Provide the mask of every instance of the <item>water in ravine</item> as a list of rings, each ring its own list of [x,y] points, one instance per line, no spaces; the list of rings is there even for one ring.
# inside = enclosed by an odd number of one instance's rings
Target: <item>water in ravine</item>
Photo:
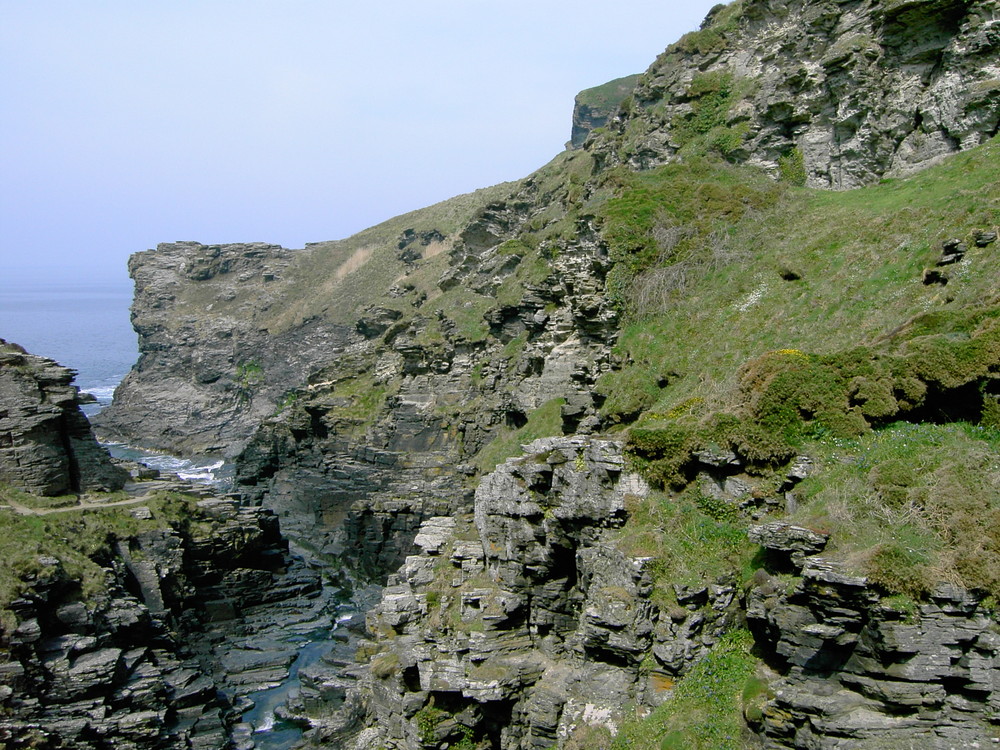
[[[93,395],[98,403],[83,406],[89,417],[111,402],[115,388],[138,358],[137,339],[131,326],[129,310],[132,298],[131,282],[58,283],[47,281],[11,283],[0,279],[0,338],[18,344],[30,353],[47,357],[78,372],[75,383],[82,391]],[[305,642],[287,680],[279,686],[248,696],[256,705],[243,718],[255,728],[255,744],[262,750],[280,750],[291,747],[302,735],[301,729],[275,720],[274,709],[298,688],[298,669],[313,662],[330,648],[330,642],[322,638]],[[147,451],[121,444],[106,444],[112,455],[140,462],[191,481],[216,485],[227,483],[232,468],[216,458],[183,458]]]

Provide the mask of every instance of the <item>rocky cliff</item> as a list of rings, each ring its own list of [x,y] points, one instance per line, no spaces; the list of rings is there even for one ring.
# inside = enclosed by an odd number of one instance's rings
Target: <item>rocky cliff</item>
[[[701,30],[690,33],[668,49],[641,78],[632,99],[611,126],[626,142],[608,140],[617,149],[597,146],[606,161],[646,169],[672,159],[690,143],[703,136],[734,158],[777,171],[783,160],[801,160],[807,185],[843,189],[867,184],[882,177],[911,173],[950,153],[980,144],[997,132],[1000,34],[995,1],[903,0],[856,2],[748,0],[716,8]]]
[[[80,407],[81,399],[78,389],[72,383],[75,373],[51,360],[27,353],[20,347],[0,339],[0,482],[13,485],[25,491],[45,495],[58,495],[96,490],[119,490],[125,483],[127,472],[113,465],[106,451],[99,446]]]
[[[936,748],[971,747],[1000,738],[994,712],[999,664],[994,613],[969,591],[940,583],[920,605],[904,605],[823,554],[828,536],[778,520],[747,527],[750,538],[760,544],[763,563],[749,580],[735,572],[693,584],[677,577],[663,589],[661,561],[627,551],[636,526],[628,520],[651,490],[643,479],[627,470],[620,442],[575,437],[538,440],[482,481],[476,494],[474,514],[426,520],[415,540],[418,551],[391,577],[380,604],[369,615],[367,703],[352,705],[355,715],[322,736],[335,746],[358,728],[366,711],[370,725],[357,746],[437,747],[444,743],[496,748],[565,747],[614,747],[658,746],[665,729],[644,730],[636,717],[651,715],[689,727],[703,720],[697,710],[726,711],[733,694],[672,717],[665,711],[693,673],[724,644],[726,632],[749,626],[758,659],[734,688],[742,692],[742,728],[705,746],[795,748],[917,747]],[[800,481],[809,464],[799,459],[785,478],[791,486]],[[706,456],[706,475],[725,476]],[[721,691],[725,674],[714,677]]]
[[[292,537],[330,563],[387,585],[350,678],[361,677],[340,712],[313,716],[315,745],[400,748],[456,747],[949,747],[994,740],[992,597],[1000,592],[995,533],[974,519],[995,517],[999,355],[994,272],[998,229],[999,10],[995,1],[749,0],[715,8],[702,28],[671,46],[640,79],[608,124],[528,178],[400,217],[351,239],[295,251],[243,246],[171,245],[134,257],[141,359],[102,425],[149,444],[237,452],[237,487],[247,502],[273,508]],[[171,420],[143,422],[138,393],[163,401]]]
[[[191,242],[159,245],[156,250],[133,255],[128,268],[136,286],[131,320],[139,336],[140,360],[118,388],[112,407],[101,412],[94,422],[105,435],[184,454],[233,452],[259,421],[273,412],[289,384],[301,382],[309,371],[343,348],[348,335],[340,328],[313,319],[286,331],[269,331],[255,320],[256,314],[276,304],[275,288],[295,256],[290,250],[264,244],[209,246]]]
[[[576,96],[573,108],[571,138],[568,145],[572,148],[581,148],[588,136],[596,129],[605,127],[608,122],[616,113],[622,102],[631,95],[639,78],[638,74],[614,80],[600,86],[584,90]]]
[[[4,604],[4,622],[0,645],[0,696],[3,704],[0,738],[6,747],[186,747],[229,748],[231,731],[240,720],[236,702],[242,694],[281,675],[294,656],[294,646],[283,643],[269,654],[267,629],[257,630],[256,665],[232,666],[240,655],[239,636],[260,616],[275,618],[277,604],[291,609],[282,625],[295,627],[294,609],[320,593],[317,575],[291,565],[274,516],[256,509],[239,509],[235,501],[212,498],[199,501],[150,495],[144,503],[107,511],[64,509],[48,521],[50,533],[88,534],[103,527],[105,538],[91,551],[96,578],[82,577],[71,550],[38,556],[35,572],[21,577],[16,597]],[[7,533],[26,534],[16,517],[3,517]],[[123,517],[112,523],[111,514]]]

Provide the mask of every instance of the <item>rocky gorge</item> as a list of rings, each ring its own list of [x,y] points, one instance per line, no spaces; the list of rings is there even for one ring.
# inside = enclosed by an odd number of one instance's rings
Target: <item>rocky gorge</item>
[[[274,513],[127,462],[113,460],[96,441],[80,408],[72,371],[4,341],[0,377],[3,388],[3,439],[9,447],[0,457],[4,481],[0,510],[5,528],[2,639],[0,643],[0,742],[5,747],[201,747],[253,747],[252,733],[274,719],[255,710],[253,725],[247,714],[262,693],[284,683],[305,648],[319,639],[324,653],[350,647],[359,620],[350,603],[350,592],[325,582],[319,572],[289,550]],[[311,692],[302,689],[299,707],[304,711]]]
[[[54,614],[65,601],[15,605],[8,701],[19,733],[53,720],[26,696],[44,695],[45,653],[70,670],[99,660],[118,694],[147,663],[159,697],[135,701],[70,691],[37,704],[73,705],[79,727],[75,737],[126,735],[127,716],[162,711],[159,733],[131,735],[136,747],[250,741],[234,712],[246,691],[225,685],[268,682],[216,661],[236,644],[261,653],[260,674],[288,669],[287,643],[256,625],[279,605],[281,628],[304,636],[330,629],[338,611],[308,565],[285,554],[274,524],[329,582],[368,591],[366,628],[355,627],[326,662],[301,671],[302,695],[283,710],[309,725],[304,745],[351,748],[939,748],[987,746],[998,740],[996,513],[999,356],[995,289],[1000,101],[1000,6],[987,0],[748,0],[714,9],[701,28],[671,45],[599,124],[580,111],[574,146],[531,176],[407,214],[349,238],[292,251],[266,245],[165,244],[131,259],[141,358],[97,423],[101,434],[174,451],[223,453],[235,460],[237,498],[203,500],[196,521],[115,549],[111,588],[173,631],[132,662],[130,634],[104,629],[104,609],[70,628]],[[173,674],[199,659],[198,677],[222,688],[222,703],[174,697]],[[210,616],[195,624],[179,616],[196,602]],[[163,558],[160,581],[135,561]]]

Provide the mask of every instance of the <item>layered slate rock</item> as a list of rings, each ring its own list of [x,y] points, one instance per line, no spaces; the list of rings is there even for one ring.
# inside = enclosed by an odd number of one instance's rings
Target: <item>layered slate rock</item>
[[[539,439],[485,477],[477,490],[473,517],[427,519],[416,538],[420,553],[410,555],[398,573],[390,577],[380,603],[369,615],[371,669],[356,697],[320,737],[330,743],[343,742],[367,722],[382,742],[413,750],[460,740],[465,732],[498,748],[554,747],[592,726],[615,729],[629,704],[651,707],[663,701],[673,678],[687,670],[733,622],[737,609],[736,588],[724,581],[693,591],[678,589],[679,610],[662,617],[649,600],[653,585],[648,559],[627,557],[617,547],[629,497],[649,492],[643,481],[627,470],[618,441],[579,437]],[[642,667],[651,649],[654,656]]]
[[[139,339],[140,359],[117,389],[114,402],[94,419],[100,434],[182,454],[238,451],[259,421],[274,411],[279,397],[343,344],[344,330],[309,320],[276,335],[255,322],[254,317],[275,302],[275,292],[295,252],[267,243],[204,245],[193,241],[159,244],[156,249],[132,255],[128,271],[136,283],[131,318]]]
[[[645,169],[674,159],[691,130],[728,136],[729,158],[778,171],[781,160],[800,157],[808,186],[843,190],[869,184],[883,176],[907,175],[949,154],[978,145],[996,133],[1000,116],[1000,29],[994,0],[926,0],[839,2],[825,0],[749,0],[738,8],[717,6],[701,31],[691,33],[665,51],[638,82],[629,111],[620,113],[607,127],[631,140],[624,152],[612,138],[596,145],[611,164],[624,159],[631,167]],[[708,110],[724,104],[714,120]]]
[[[75,373],[49,359],[27,353],[22,347],[0,340],[0,480],[32,493],[51,496],[78,492],[120,490],[128,476],[127,472],[114,465],[107,453],[97,442],[81,409],[79,391],[72,383]]]
[[[776,581],[760,583],[749,592],[746,615],[756,634],[758,645],[782,676],[770,685],[771,699],[763,708],[758,728],[770,748],[812,748],[823,749],[903,746],[936,749],[988,746],[1000,741],[995,714],[1000,701],[1000,647],[994,615],[983,606],[979,597],[950,584],[940,584],[925,601],[902,609],[883,599],[864,579],[845,572],[839,565],[817,557],[806,558],[798,584],[790,588]]]
[[[333,629],[335,607],[324,594],[318,573],[288,555],[275,516],[260,508],[243,508],[230,499],[212,497],[199,502],[187,524],[147,531],[112,544],[101,553],[105,569],[104,589],[96,595],[81,597],[80,582],[57,558],[42,558],[43,570],[7,608],[14,621],[0,627],[0,747],[145,748],[179,748],[211,750],[234,747],[232,737],[250,733],[240,722],[238,706],[246,704],[246,695],[283,682],[306,633]]]

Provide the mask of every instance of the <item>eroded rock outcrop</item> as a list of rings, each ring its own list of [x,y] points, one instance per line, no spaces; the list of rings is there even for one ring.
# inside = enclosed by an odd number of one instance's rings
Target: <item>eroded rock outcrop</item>
[[[27,353],[20,346],[0,340],[0,482],[7,483],[27,492],[49,496],[90,491],[120,490],[128,477],[128,473],[114,465],[107,453],[97,442],[80,407],[81,401],[78,389],[72,383],[75,373],[49,359]]]
[[[982,598],[951,584],[940,584],[925,601],[901,606],[885,599],[866,579],[846,572],[840,564],[814,555],[799,559],[799,575],[794,584],[758,572],[758,583],[747,591],[746,616],[755,633],[758,647],[781,676],[769,685],[769,697],[756,724],[769,747],[826,749],[904,745],[931,749],[985,746],[1000,740],[1000,731],[995,720],[1000,691],[1000,643],[996,634],[995,613],[984,607]],[[768,550],[789,552],[772,533],[758,537]]]
[[[575,148],[582,147],[587,138],[594,130],[604,127],[616,112],[621,104],[632,92],[638,80],[638,74],[614,80],[600,86],[584,90],[577,95],[574,102],[571,137],[568,147]]]
[[[279,332],[268,330],[258,317],[276,303],[280,279],[294,258],[294,252],[262,243],[205,246],[195,242],[163,243],[155,249],[131,256],[128,269],[136,284],[131,319],[139,337],[140,359],[116,390],[113,404],[94,419],[100,433],[141,445],[188,455],[199,453],[235,453],[245,442],[258,422],[273,413],[282,394],[344,345],[346,331],[318,320],[305,321]]]
[[[242,508],[232,499],[207,498],[183,522],[118,540],[100,553],[105,577],[101,593],[81,596],[81,582],[55,558],[42,559],[43,569],[8,607],[15,620],[0,633],[0,743],[6,747],[143,748],[227,748],[248,693],[277,684],[286,677],[303,634],[333,627],[331,610],[317,574],[288,556],[274,516],[263,509]],[[142,519],[156,517],[146,506],[132,506]]]
[[[882,177],[909,174],[948,154],[980,144],[996,133],[1000,117],[1000,26],[995,0],[929,0],[833,2],[829,0],[753,0],[717,8],[701,30],[687,35],[661,55],[636,86],[631,105],[608,126],[628,138],[623,142],[610,139],[594,144],[608,164],[622,161],[642,170],[670,160],[694,137],[707,134],[734,159],[778,171],[780,163],[802,170],[800,176],[810,186],[843,189],[866,185]]]
[[[399,572],[391,577],[380,604],[369,614],[369,630],[376,638],[366,649],[372,660],[363,702],[349,704],[355,713],[367,711],[367,718],[342,719],[341,726],[355,730],[366,723],[385,741],[407,748],[421,748],[470,737],[499,748],[551,747],[594,725],[615,730],[630,704],[655,706],[666,697],[672,680],[708,649],[736,618],[736,589],[726,583],[695,591],[679,590],[683,604],[668,618],[649,602],[652,584],[648,558],[628,558],[617,546],[630,498],[649,492],[643,481],[625,469],[619,442],[578,437],[539,440],[527,446],[525,455],[508,461],[479,484],[473,516],[428,519],[415,539],[421,553],[409,556]],[[344,741],[345,735],[328,730],[324,737]]]

